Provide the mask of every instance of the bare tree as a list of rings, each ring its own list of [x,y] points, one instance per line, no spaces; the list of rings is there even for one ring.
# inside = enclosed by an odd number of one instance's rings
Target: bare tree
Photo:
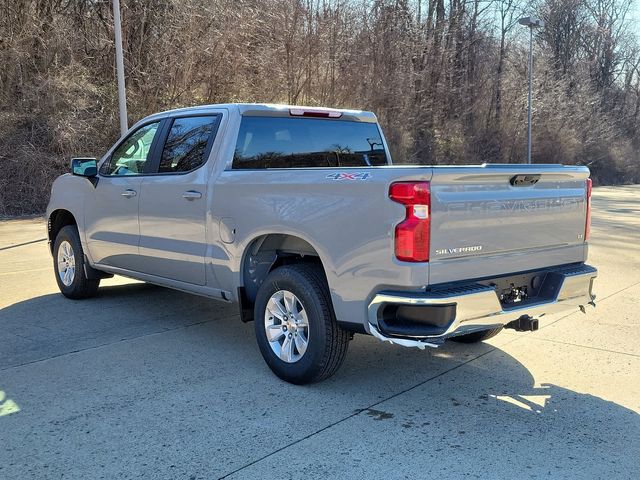
[[[536,33],[534,161],[589,164],[596,182],[640,181],[640,45],[629,24],[630,0],[215,0],[121,0],[129,113],[131,122],[157,110],[213,102],[266,101],[370,109],[378,113],[396,162],[431,163],[521,162],[526,150],[526,44],[523,29],[514,27],[524,12],[541,16],[548,26]],[[43,211],[51,181],[66,169],[70,155],[101,155],[118,135],[112,12],[109,0],[0,0],[0,148],[0,216]]]

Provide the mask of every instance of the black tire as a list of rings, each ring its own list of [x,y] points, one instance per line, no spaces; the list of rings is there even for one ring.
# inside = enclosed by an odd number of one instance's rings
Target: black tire
[[[58,286],[62,294],[71,299],[83,299],[91,297],[96,295],[100,283],[100,279],[87,279],[84,267],[84,255],[77,228],[75,225],[67,225],[60,230],[55,239],[53,253],[53,257],[55,276]],[[65,285],[60,274],[58,262],[58,256],[61,245],[65,242],[70,244],[75,261],[75,270],[72,281],[69,285]]]
[[[327,282],[321,267],[314,264],[301,263],[277,268],[269,274],[259,289],[254,307],[255,329],[258,346],[267,364],[278,377],[293,384],[304,384],[316,382],[326,379],[335,373],[344,361],[351,335],[337,324],[331,301]],[[293,363],[288,363],[281,359],[272,349],[265,331],[265,315],[268,302],[272,295],[281,290],[289,291],[297,297],[305,311],[308,318],[308,342],[306,350],[300,359]]]
[[[477,343],[491,338],[495,336],[502,331],[502,326],[494,329],[484,330],[464,335],[455,336],[450,338],[450,340],[461,343]]]

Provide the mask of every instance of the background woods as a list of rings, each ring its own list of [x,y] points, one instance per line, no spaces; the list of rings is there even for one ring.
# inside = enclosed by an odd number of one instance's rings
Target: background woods
[[[532,13],[544,19],[548,27],[535,31],[533,162],[589,164],[597,183],[640,183],[640,46],[630,19],[632,0],[315,0],[121,0],[128,101],[130,123],[150,113],[174,107],[217,102],[277,102],[371,109],[379,115],[396,162],[430,164],[500,162],[523,162],[526,152],[527,29],[516,24],[520,15]],[[101,156],[118,136],[111,0],[0,0],[0,216],[43,211],[52,179],[68,169],[70,155]]]

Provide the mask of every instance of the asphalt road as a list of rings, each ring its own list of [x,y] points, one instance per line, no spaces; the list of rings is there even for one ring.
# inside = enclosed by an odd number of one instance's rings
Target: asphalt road
[[[487,343],[476,345],[448,344],[436,350],[421,351],[383,344],[370,337],[356,336],[342,369],[325,383],[302,387],[286,384],[272,375],[260,357],[253,335],[253,326],[242,324],[233,306],[120,278],[105,281],[97,299],[70,301],[58,294],[41,219],[0,221],[0,479],[117,478],[180,479],[249,478],[640,478],[640,219],[640,186],[595,189],[590,262],[599,268],[597,308],[584,315],[578,312],[542,319],[540,331],[526,334],[505,332]]]

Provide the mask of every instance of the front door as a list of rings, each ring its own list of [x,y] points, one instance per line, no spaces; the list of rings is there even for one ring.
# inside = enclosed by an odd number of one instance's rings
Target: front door
[[[205,165],[209,156],[221,115],[201,115],[181,117],[167,120],[170,125],[165,126],[154,168],[155,175],[144,178],[141,189],[139,212],[140,230],[139,248],[141,267],[141,272],[192,284],[206,285],[205,259],[207,247],[206,236],[207,191],[208,169]]]
[[[85,199],[85,222],[89,254],[94,263],[134,270],[138,268],[139,223],[138,218],[142,179],[150,165],[151,153],[161,122],[152,122],[137,129],[119,143],[110,157],[102,163],[94,192]]]

